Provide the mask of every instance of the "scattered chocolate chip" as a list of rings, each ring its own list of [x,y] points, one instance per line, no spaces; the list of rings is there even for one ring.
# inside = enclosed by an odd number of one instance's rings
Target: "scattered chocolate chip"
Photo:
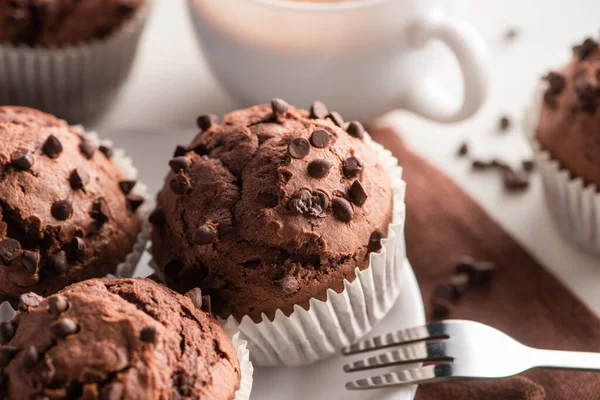
[[[23,358],[23,366],[24,370],[28,373],[32,372],[36,365],[40,359],[40,356],[35,346],[31,345],[24,351]]]
[[[480,287],[488,287],[495,276],[497,271],[497,267],[495,263],[491,262],[477,262],[474,269],[472,271],[470,278],[470,282],[473,286]]]
[[[251,259],[253,260],[248,260],[246,261],[242,264],[244,268],[254,270],[260,268],[262,264],[262,261],[259,259]]]
[[[145,200],[142,196],[134,194],[129,194],[126,199],[129,209],[133,212],[137,211],[138,208],[143,204]]]
[[[173,156],[174,158],[183,156],[187,154],[187,149],[186,147],[181,145],[177,145],[174,152]]]
[[[274,115],[282,115],[291,107],[288,103],[283,100],[278,98],[275,98],[271,100],[272,111]]]
[[[368,196],[361,183],[357,180],[352,183],[348,193],[349,197],[354,204],[360,207],[366,202]]]
[[[123,181],[119,181],[119,187],[122,192],[126,195],[127,195],[132,191],[135,186],[137,182],[138,181],[132,180],[127,180]]]
[[[71,260],[78,260],[82,259],[85,255],[86,245],[83,239],[79,237],[73,237],[68,246],[68,258]]]
[[[191,187],[190,179],[181,172],[180,172],[172,178],[170,182],[170,187],[173,192],[178,195],[184,195],[188,193]]]
[[[535,162],[532,160],[524,160],[523,162],[522,160],[522,165],[523,169],[527,172],[530,172],[534,170],[535,166]]]
[[[33,165],[33,157],[32,153],[28,150],[24,149],[20,149],[14,153],[11,157],[11,163],[18,168],[22,170],[29,170]]]
[[[16,240],[11,238],[7,238],[0,242],[0,258],[5,265],[9,264],[16,258],[20,255],[21,251],[21,247],[20,243]]]
[[[113,155],[113,149],[105,145],[101,145],[99,146],[99,150],[107,159],[111,159]]]
[[[341,115],[337,112],[334,111],[330,113],[325,117],[331,119],[338,127],[342,127],[342,129],[344,125],[344,121]]]
[[[1,344],[5,344],[9,342],[14,336],[16,329],[16,325],[14,321],[4,321],[0,322],[0,342]]]
[[[89,175],[82,167],[78,167],[71,172],[69,179],[70,185],[73,190],[77,190],[83,188],[87,184],[89,180]]]
[[[318,148],[322,148],[326,147],[329,143],[330,139],[330,136],[328,132],[324,130],[320,129],[313,131],[311,135],[310,141],[314,147]]]
[[[469,148],[468,144],[469,143],[463,142],[458,149],[457,154],[460,157],[466,156],[469,152]]]
[[[296,138],[289,143],[288,148],[288,152],[292,157],[297,159],[301,159],[308,155],[310,148],[310,144],[306,139],[302,138]]]
[[[581,44],[573,47],[573,51],[576,57],[581,61],[588,57],[598,46],[598,42],[589,37],[584,40],[585,41]]]
[[[91,159],[93,156],[97,148],[96,144],[91,140],[87,138],[83,138],[79,146],[80,151],[87,159]]]
[[[42,147],[43,152],[50,158],[54,159],[58,157],[63,150],[62,144],[60,142],[54,135],[49,135]]]
[[[213,114],[203,114],[198,117],[196,122],[199,129],[204,132],[205,131],[209,130],[212,126],[217,124],[219,119],[217,115]]]
[[[40,259],[40,255],[39,251],[24,250],[21,256],[21,262],[25,270],[30,274],[34,274],[38,272],[39,263]]]
[[[512,191],[519,191],[528,188],[530,183],[528,174],[523,171],[516,171],[510,168],[508,168],[503,171],[503,180],[504,186],[507,190]]]
[[[467,290],[469,285],[470,279],[470,274],[462,273],[460,274],[455,274],[451,279],[451,284],[453,288],[456,298],[461,297]]]
[[[316,101],[311,105],[310,110],[310,117],[314,119],[324,119],[329,113],[328,109],[324,103],[320,101]]]
[[[566,81],[564,77],[557,73],[553,72],[549,72],[543,79],[548,82],[548,87],[545,94],[545,98],[547,101],[546,97],[550,98],[556,95],[560,94],[566,85]]]
[[[347,200],[343,198],[337,197],[332,202],[332,208],[334,217],[338,220],[342,222],[347,222],[351,221],[353,216],[353,212],[351,204]]]
[[[108,221],[110,214],[105,200],[102,198],[93,203],[89,214],[96,222],[100,226],[101,226]]]
[[[199,227],[193,235],[193,243],[200,245],[204,245],[213,243],[216,238],[216,230],[211,226],[206,224]]]
[[[118,382],[113,382],[103,386],[100,395],[100,400],[120,400],[124,399],[124,394],[125,392],[123,383]]]
[[[157,226],[158,227],[163,227],[166,223],[166,217],[162,209],[158,208],[157,208],[150,214],[149,218],[149,222],[153,225]]]
[[[574,85],[577,103],[578,107],[584,112],[592,114],[595,112],[600,94],[600,88],[596,87],[593,83],[585,74],[581,74],[580,76],[576,77]]]
[[[43,299],[42,297],[32,292],[27,293],[19,295],[19,304],[18,306],[19,310],[26,312],[31,308],[36,308],[40,304]]]
[[[174,173],[178,173],[180,171],[187,171],[188,168],[190,164],[190,160],[187,157],[183,156],[178,156],[180,157],[175,157],[170,160],[169,163],[170,168],[171,168]]]
[[[59,338],[64,338],[69,335],[77,333],[79,329],[76,323],[72,319],[68,318],[64,318],[59,320],[52,323],[49,328],[52,333]]]
[[[203,298],[202,292],[200,288],[197,287],[192,289],[185,293],[185,296],[189,297],[196,308],[201,309],[202,307],[202,296]]]
[[[507,41],[511,41],[515,39],[519,34],[519,32],[517,28],[513,27],[514,28],[510,28],[505,32],[504,37],[504,39]]]
[[[325,217],[325,211],[329,203],[327,195],[323,192],[317,190],[311,193],[308,189],[301,189],[294,194],[289,200],[287,204],[288,210],[300,214],[308,214],[315,217]]]
[[[64,251],[59,251],[51,257],[50,263],[52,268],[54,269],[54,271],[60,274],[65,272],[68,270],[68,266],[66,252]]]
[[[381,250],[382,248],[382,244],[381,240],[386,237],[384,233],[378,230],[376,230],[371,234],[367,248],[368,252],[377,252]]]
[[[333,165],[327,160],[322,159],[318,160],[315,160],[309,163],[307,170],[309,175],[314,178],[319,179],[326,177],[329,173],[329,172]]]
[[[145,327],[140,331],[140,335],[139,337],[142,342],[149,343],[155,343],[157,339],[157,332],[155,328],[153,327]]]
[[[363,126],[360,122],[356,121],[352,121],[349,125],[346,130],[350,136],[363,140],[365,134],[365,130]]]
[[[6,367],[18,353],[20,351],[17,347],[5,345],[0,347],[0,367]]]
[[[299,287],[299,283],[296,278],[295,278],[291,276],[287,276],[277,282],[280,286],[284,294],[289,295],[294,293],[298,291]]]
[[[511,122],[508,116],[501,116],[498,123],[498,128],[500,132],[506,132],[509,128],[511,124]]]
[[[60,221],[66,220],[70,218],[73,212],[72,203],[70,200],[61,200],[54,203],[51,208],[51,213],[54,218]]]
[[[55,295],[48,298],[49,307],[49,311],[52,315],[56,316],[67,310],[69,305],[67,300],[65,296],[61,295]]]
[[[439,319],[447,317],[452,311],[455,307],[450,301],[443,299],[437,298],[432,299],[432,311],[434,319]]]
[[[364,166],[362,161],[356,157],[350,157],[343,161],[343,172],[346,177],[351,178],[356,176],[363,170]]]
[[[210,296],[206,295],[205,295],[203,296],[202,297],[202,305],[201,310],[209,314],[213,313],[212,312],[211,307],[211,300]]]
[[[473,169],[476,170],[483,170],[488,169],[491,165],[492,164],[488,161],[483,160],[479,159],[474,159],[471,164]]]
[[[447,283],[443,283],[436,286],[433,291],[433,301],[441,299],[452,302],[457,299],[456,293],[453,286]]]

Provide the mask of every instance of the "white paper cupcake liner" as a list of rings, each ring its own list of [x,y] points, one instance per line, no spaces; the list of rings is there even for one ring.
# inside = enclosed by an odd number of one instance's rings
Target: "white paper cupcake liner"
[[[148,0],[147,4],[137,10],[131,20],[127,21],[107,38],[78,45],[44,48],[23,45],[15,46],[9,43],[0,43],[0,104],[26,106],[42,110],[74,122],[88,121],[99,116],[115,98],[129,74],[152,0]]]
[[[583,179],[579,177],[575,177],[556,160],[549,152],[544,150],[536,138],[536,133],[539,123],[539,118],[543,101],[543,95],[547,87],[547,83],[543,82],[535,88],[532,102],[525,115],[524,122],[524,130],[532,146],[537,167],[540,172],[544,186],[547,203],[561,233],[564,237],[589,251],[600,254],[600,188],[592,184],[586,185]]]

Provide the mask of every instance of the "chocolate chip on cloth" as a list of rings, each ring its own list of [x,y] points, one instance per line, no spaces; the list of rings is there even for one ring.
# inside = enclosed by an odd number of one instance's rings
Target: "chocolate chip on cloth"
[[[271,104],[261,105],[233,112],[224,117],[222,124],[215,124],[195,138],[188,148],[189,165],[184,169],[170,170],[157,200],[160,211],[153,216],[153,255],[159,270],[169,286],[183,293],[198,286],[204,295],[210,295],[213,312],[222,317],[233,315],[238,319],[246,315],[259,322],[262,312],[272,319],[277,309],[289,316],[296,304],[306,308],[311,298],[325,299],[327,290],[343,291],[343,280],[354,280],[356,267],[363,269],[369,266],[369,252],[381,249],[370,239],[374,231],[385,238],[392,219],[393,203],[390,180],[367,141],[359,123],[352,124],[355,137],[338,125],[342,120],[337,113],[330,116],[325,105],[316,102],[311,113],[278,100]],[[189,181],[186,192],[172,189],[175,178]]]
[[[123,261],[134,245],[141,225],[140,217],[128,209],[128,201],[119,184],[128,180],[112,161],[100,154],[90,159],[80,151],[81,134],[51,115],[22,107],[0,107],[0,233],[0,301],[17,300],[22,293],[33,292],[46,296],[55,292],[74,282],[93,277],[101,277],[113,272],[119,263]],[[35,160],[27,169],[22,162],[16,169],[14,155],[17,150],[24,150]],[[104,224],[98,224],[100,210],[104,216]]]
[[[240,368],[235,349],[226,333],[210,316],[196,308],[190,299],[148,279],[90,279],[70,286],[15,317],[0,349],[0,359],[4,380],[0,393],[3,399],[47,398],[52,399],[75,398],[98,399],[172,399],[176,398],[216,400],[233,399],[240,384]],[[111,393],[120,395],[110,398]]]
[[[44,46],[61,46],[78,44],[96,39],[103,39],[120,27],[124,22],[130,19],[146,0],[81,0],[74,2],[70,0],[54,0],[50,1],[28,0],[0,0],[0,43],[9,42],[15,45]]]

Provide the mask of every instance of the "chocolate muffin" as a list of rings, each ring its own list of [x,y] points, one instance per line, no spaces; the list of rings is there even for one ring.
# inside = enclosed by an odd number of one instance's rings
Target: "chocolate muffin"
[[[7,42],[17,45],[24,44],[31,46],[41,46],[46,47],[72,45],[98,39],[106,38],[126,21],[130,19],[146,0],[53,0],[49,1],[31,0],[0,0],[0,43]]]
[[[72,283],[93,277],[102,277],[115,271],[118,264],[124,260],[136,242],[141,223],[136,211],[144,199],[132,193],[135,181],[127,180],[124,174],[110,159],[112,150],[103,146],[98,147],[91,139],[52,116],[32,109],[16,107],[0,107],[0,233],[0,301],[18,299],[20,294],[31,291],[45,296],[53,293]]]
[[[234,347],[223,329],[209,316],[195,307],[190,299],[148,279],[93,279],[72,285],[55,295],[44,299],[32,293],[22,295],[20,307],[22,311],[11,321],[0,324],[0,365],[2,373],[1,398],[6,399],[76,399],[176,399],[233,400],[240,383],[240,368]]]
[[[539,124],[535,135],[542,148],[547,151],[557,160],[574,176],[583,178],[585,182],[600,185],[600,112],[596,109],[600,108],[600,50],[597,42],[590,37],[581,44],[574,47],[574,54],[570,62],[557,72],[551,72],[544,78],[548,84],[539,118]]]
[[[216,115],[199,116],[198,124],[201,131],[188,147],[178,146],[170,163],[171,170],[157,199],[157,208],[150,218],[153,225],[153,254],[159,271],[170,286],[182,292],[196,286],[211,297],[213,310],[222,317],[233,315],[239,319],[246,315],[259,322],[263,313],[272,319],[277,309],[289,316],[297,304],[307,309],[310,298],[325,299],[327,290],[344,291],[344,280],[354,281],[356,268],[363,269],[369,267],[369,253],[380,249],[393,215],[393,195],[389,178],[366,140],[364,128],[359,122],[344,123],[340,115],[329,111],[322,103],[316,102],[309,111],[294,108],[276,98],[271,105],[261,105],[233,112],[225,116],[222,124],[218,124]]]

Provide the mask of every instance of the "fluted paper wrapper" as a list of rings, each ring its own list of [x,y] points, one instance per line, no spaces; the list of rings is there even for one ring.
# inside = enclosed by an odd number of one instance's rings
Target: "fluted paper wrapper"
[[[340,294],[329,288],[325,302],[314,298],[310,300],[308,310],[296,305],[291,315],[286,317],[281,310],[277,310],[273,322],[263,314],[261,323],[255,323],[247,316],[238,321],[232,316],[223,322],[227,328],[239,329],[241,338],[247,340],[252,362],[260,366],[296,366],[308,364],[327,357],[364,336],[386,315],[395,302],[402,287],[402,268],[406,268],[404,236],[405,209],[404,198],[406,185],[402,179],[402,170],[391,153],[367,137],[365,139],[377,153],[380,162],[390,177],[394,196],[393,220],[389,227],[387,239],[382,240],[382,250],[378,253],[370,253],[370,265],[365,270],[355,269],[356,277],[352,282],[344,280],[344,290]]]
[[[583,179],[579,177],[575,177],[556,160],[549,152],[544,150],[536,138],[536,133],[539,123],[539,118],[543,101],[543,95],[548,85],[544,81],[536,87],[531,105],[526,111],[524,122],[524,129],[533,149],[536,163],[540,172],[544,186],[547,203],[561,233],[566,239],[570,240],[589,251],[600,254],[600,188],[591,184],[586,185]]]
[[[78,45],[45,48],[22,45],[16,46],[9,43],[0,43],[0,104],[9,105],[21,105],[39,109],[72,121],[80,122],[92,120],[101,114],[115,98],[128,76],[136,54],[139,41],[150,7],[151,0],[137,11],[135,15],[107,38]]]

